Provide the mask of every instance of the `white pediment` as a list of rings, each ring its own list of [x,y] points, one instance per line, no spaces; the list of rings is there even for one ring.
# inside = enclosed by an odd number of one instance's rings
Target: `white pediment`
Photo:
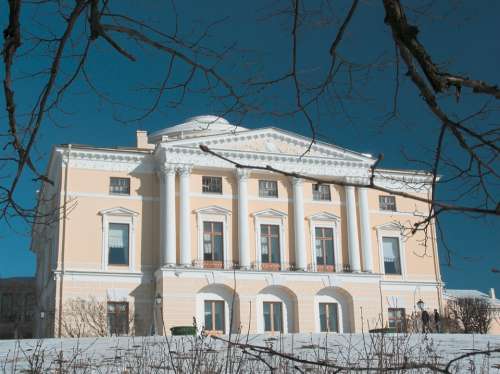
[[[263,210],[253,213],[254,218],[255,217],[259,217],[278,218],[282,218],[287,216],[287,214],[283,212],[270,208],[268,209]]]
[[[126,208],[120,207],[116,207],[114,208],[105,209],[98,212],[101,215],[124,216],[128,216],[127,217],[140,215],[136,212]]]
[[[205,145],[215,151],[227,151],[246,152],[265,155],[265,154],[280,155],[299,157],[310,157],[336,159],[346,161],[369,163],[374,162],[374,158],[330,144],[322,142],[316,142],[311,145],[311,139],[297,134],[274,128],[262,128],[264,129],[251,130],[228,134],[208,136],[201,137],[169,142],[167,146],[189,148],[199,148],[200,145]]]
[[[401,223],[396,221],[392,221],[392,222],[385,223],[377,226],[375,228],[380,231],[394,231],[401,232],[404,228],[404,227]]]
[[[317,213],[316,213],[307,217],[309,220],[314,221],[340,221],[340,217],[334,214],[327,212],[319,212]]]
[[[202,214],[221,215],[230,215],[231,211],[225,208],[213,205],[211,206],[205,207],[194,210],[195,213]]]

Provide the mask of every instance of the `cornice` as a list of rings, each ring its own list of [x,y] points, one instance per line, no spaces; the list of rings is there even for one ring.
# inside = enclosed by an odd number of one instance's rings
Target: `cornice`
[[[80,150],[71,150],[69,157],[69,167],[72,168],[96,170],[129,172],[142,173],[152,173],[155,169],[155,165],[154,158],[148,154],[144,154],[108,151]],[[68,150],[62,151],[64,160],[68,159]]]

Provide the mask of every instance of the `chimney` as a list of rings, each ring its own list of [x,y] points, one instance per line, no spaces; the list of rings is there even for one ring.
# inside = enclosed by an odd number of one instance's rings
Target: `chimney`
[[[495,293],[495,289],[494,288],[490,288],[489,293],[490,298],[492,299],[496,299]]]
[[[149,149],[154,148],[154,145],[148,143],[148,136],[147,131],[139,130],[136,131],[137,144],[137,148],[144,149]]]

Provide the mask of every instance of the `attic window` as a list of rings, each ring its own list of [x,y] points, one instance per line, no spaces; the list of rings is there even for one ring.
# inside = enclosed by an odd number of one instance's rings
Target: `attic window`
[[[111,177],[110,180],[109,194],[126,195],[130,195],[130,178],[125,178]]]
[[[379,206],[380,210],[389,211],[396,211],[396,205],[395,196],[385,196],[381,195],[380,197],[379,195]]]
[[[278,196],[278,192],[277,181],[261,180],[259,180],[259,197],[277,198]]]
[[[202,179],[202,192],[205,193],[215,193],[222,194],[222,177],[208,176],[203,176]]]
[[[331,197],[330,186],[326,184],[314,184],[312,185],[313,195],[313,200],[316,201],[331,201]]]

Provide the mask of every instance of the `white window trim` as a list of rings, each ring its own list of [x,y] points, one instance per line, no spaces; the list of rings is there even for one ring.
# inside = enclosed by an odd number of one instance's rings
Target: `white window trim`
[[[288,334],[288,310],[289,305],[292,306],[291,303],[287,303],[287,301],[275,295],[265,293],[267,294],[258,294],[257,297],[256,309],[257,315],[257,329],[258,333],[265,334],[274,334],[278,332],[265,331],[265,326],[263,310],[263,302],[280,302],[282,305],[282,314],[283,334]]]
[[[321,326],[319,308],[319,303],[333,303],[337,304],[338,332],[340,334],[344,333],[343,325],[344,327],[343,320],[343,314],[342,305],[340,301],[333,297],[328,295],[316,295],[314,299],[314,308],[315,326],[315,330],[317,333],[321,333]],[[331,333],[336,333],[334,332],[328,332]]]
[[[196,315],[198,332],[200,332],[203,330],[205,322],[205,301],[224,301],[224,334],[229,334],[230,328],[230,313],[228,301],[216,293],[209,292],[198,293],[196,299],[197,311]]]
[[[388,274],[388,276],[399,276],[406,280],[407,274],[406,268],[405,247],[405,243],[402,236],[401,227],[397,222],[393,222],[381,225],[376,227],[378,243],[379,251],[379,255],[380,273],[385,275],[384,257],[383,246],[383,237],[389,237],[398,239],[401,265],[401,274]]]
[[[232,254],[230,250],[229,241],[230,232],[229,227],[229,217],[232,213],[230,211],[224,208],[216,206],[210,206],[208,207],[202,208],[195,210],[197,216],[198,236],[198,266],[202,267],[204,259],[203,246],[203,230],[204,222],[218,222],[222,223],[223,229],[223,264],[224,268],[232,268]]]
[[[287,214],[273,209],[267,209],[265,210],[254,213],[255,238],[256,248],[256,257],[255,262],[257,270],[260,270],[262,265],[261,258],[260,226],[263,224],[279,225],[279,233],[280,255],[280,263],[281,269],[285,269],[285,227]]]
[[[129,264],[128,269],[131,273],[135,271],[135,263],[136,251],[135,244],[136,218],[139,214],[131,210],[121,207],[113,208],[100,211],[99,213],[102,217],[102,247],[101,251],[102,255],[101,260],[101,271],[108,271],[109,266],[115,267],[113,265],[109,265],[108,262],[109,249],[108,245],[109,225],[111,223],[123,223],[128,224],[129,228],[129,254],[128,252]]]
[[[341,240],[338,238],[341,232],[341,222],[340,217],[330,213],[322,212],[307,217],[310,223],[311,252],[312,260],[311,258],[312,271],[317,272],[317,267],[316,244],[315,246],[316,236],[315,231],[316,227],[327,227],[333,229],[334,243],[335,268],[335,272],[342,272],[342,260],[341,256],[342,252],[341,247]]]

